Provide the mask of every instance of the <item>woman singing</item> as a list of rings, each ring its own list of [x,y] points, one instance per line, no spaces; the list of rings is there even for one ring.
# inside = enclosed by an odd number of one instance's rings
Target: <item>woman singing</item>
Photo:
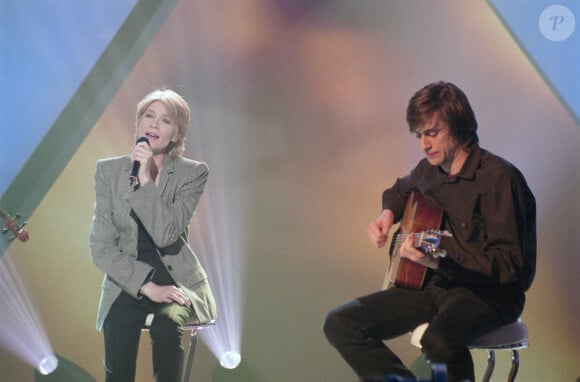
[[[96,167],[95,180],[96,199],[90,237],[93,262],[105,273],[97,320],[97,329],[103,331],[105,350],[104,366],[107,382],[134,382],[139,338],[146,317],[150,312],[155,314],[150,330],[153,353],[153,370],[157,382],[178,382],[181,377],[184,353],[181,341],[184,325],[189,322],[208,322],[216,319],[215,302],[204,270],[188,244],[188,228],[207,181],[208,169],[206,164],[181,157],[190,120],[190,109],[186,101],[173,90],[156,90],[147,95],[137,104],[136,123],[136,144],[129,155],[99,160]]]

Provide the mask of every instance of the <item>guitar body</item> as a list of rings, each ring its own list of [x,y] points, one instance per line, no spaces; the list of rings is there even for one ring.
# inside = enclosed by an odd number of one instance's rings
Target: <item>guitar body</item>
[[[404,212],[401,221],[391,228],[387,242],[389,250],[389,261],[386,276],[383,285],[383,289],[395,286],[403,287],[416,290],[421,289],[427,272],[427,268],[406,258],[401,257],[399,253],[399,248],[402,243],[404,237],[410,234],[432,230],[438,230],[441,225],[443,214],[442,210],[429,204],[428,200],[418,191],[412,191],[408,198]]]

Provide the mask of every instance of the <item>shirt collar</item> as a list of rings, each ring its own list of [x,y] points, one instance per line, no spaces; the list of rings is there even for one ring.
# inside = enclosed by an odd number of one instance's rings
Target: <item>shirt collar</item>
[[[482,153],[480,147],[474,143],[470,148],[469,154],[464,163],[460,171],[455,175],[447,176],[447,182],[455,182],[459,178],[467,179],[471,180],[475,178],[476,171],[480,167],[481,157]]]

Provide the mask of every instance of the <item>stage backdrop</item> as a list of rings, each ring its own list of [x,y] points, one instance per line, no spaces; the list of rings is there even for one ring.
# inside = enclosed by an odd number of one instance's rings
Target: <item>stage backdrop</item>
[[[192,231],[205,234],[191,243],[208,269],[218,296],[240,296],[225,308],[239,307],[238,323],[221,321],[220,326],[240,327],[242,363],[235,371],[221,368],[209,345],[200,340],[192,374],[195,381],[353,381],[356,377],[325,340],[321,328],[325,313],[337,304],[380,288],[384,272],[386,251],[373,248],[366,236],[367,223],[380,212],[380,193],[422,159],[416,140],[408,131],[404,116],[408,98],[426,83],[442,80],[454,82],[468,94],[478,119],[481,146],[511,161],[523,171],[538,203],[538,271],[522,317],[530,327],[530,348],[522,351],[519,381],[575,381],[580,375],[578,347],[580,304],[576,295],[578,271],[579,172],[578,71],[579,32],[573,21],[580,18],[578,1],[559,1],[570,13],[546,26],[545,12],[555,1],[377,1],[331,0],[129,1],[107,6],[98,1],[71,3],[53,0],[42,3],[11,0],[0,4],[2,59],[0,133],[1,162],[0,207],[10,213],[21,212],[28,221],[30,241],[9,243],[3,234],[0,260],[13,262],[55,351],[102,381],[103,336],[94,329],[102,274],[92,263],[87,241],[94,201],[93,178],[96,159],[128,153],[134,141],[134,108],[142,96],[160,85],[176,89],[191,103],[193,115],[185,156],[208,162],[211,173]],[[0,379],[10,381],[34,381],[34,369],[4,349],[0,349]],[[151,381],[150,345],[144,334],[138,361],[138,381]],[[412,363],[419,354],[405,335],[391,344],[405,362]],[[494,381],[504,380],[509,366],[509,356],[499,351]],[[484,352],[474,352],[478,376],[486,363]],[[222,277],[237,280],[229,287]]]

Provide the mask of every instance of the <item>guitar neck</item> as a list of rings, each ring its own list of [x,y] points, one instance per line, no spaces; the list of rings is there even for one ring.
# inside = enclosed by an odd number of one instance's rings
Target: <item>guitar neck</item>
[[[412,235],[413,237],[412,242],[413,240],[413,247],[418,248],[419,246],[420,248],[424,241],[423,239],[426,232],[415,232],[411,233],[397,234],[396,238],[393,243],[393,249],[397,252],[399,248],[406,239],[408,236]]]

